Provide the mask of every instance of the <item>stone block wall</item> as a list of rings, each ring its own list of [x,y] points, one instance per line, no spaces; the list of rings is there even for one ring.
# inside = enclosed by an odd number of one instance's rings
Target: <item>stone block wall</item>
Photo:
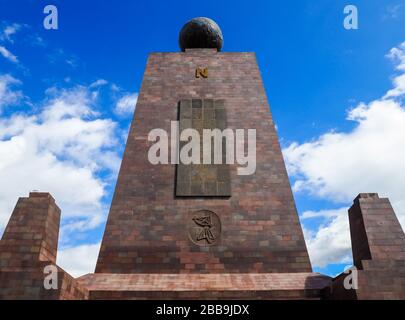
[[[88,291],[67,273],[56,265],[56,261],[60,219],[60,210],[52,196],[48,193],[31,192],[29,197],[19,198],[0,242],[0,299],[83,299],[88,298]],[[57,289],[45,290],[44,279],[47,274],[43,272],[45,267],[50,265],[55,267],[57,271]]]
[[[365,194],[358,195],[349,211],[349,217],[352,246],[354,265],[357,269],[358,287],[356,290],[346,290],[343,286],[343,282],[346,275],[342,274],[334,280],[331,289],[330,298],[335,299],[353,299],[366,300],[389,299],[405,299],[405,235],[391,205],[389,200],[385,198],[381,198],[375,193]]]
[[[267,100],[255,54],[243,52],[218,52],[214,49],[195,49],[172,53],[153,53],[149,56],[117,183],[95,273],[222,273],[311,272],[311,267],[279,143]],[[256,172],[249,176],[237,175],[238,164],[230,165],[230,197],[175,197],[176,164],[152,165],[148,160],[148,151],[153,142],[148,141],[148,134],[153,129],[159,128],[171,133],[171,121],[176,121],[179,116],[178,105],[180,100],[201,99],[223,101],[227,116],[227,126],[231,129],[245,129],[245,139],[247,139],[247,129],[257,129],[257,157]],[[194,213],[202,210],[215,213],[220,219],[221,233],[216,245],[200,246],[191,241],[187,230]],[[195,78],[197,67],[208,68],[208,78]]]

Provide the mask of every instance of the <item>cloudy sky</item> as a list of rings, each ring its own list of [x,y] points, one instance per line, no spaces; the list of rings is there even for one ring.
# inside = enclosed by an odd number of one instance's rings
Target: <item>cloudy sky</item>
[[[155,51],[178,51],[177,36],[183,23],[195,16],[208,16],[217,21],[223,31],[226,51],[256,51],[259,64],[277,127],[314,270],[335,275],[352,262],[348,227],[347,209],[359,192],[377,192],[390,198],[400,220],[405,227],[405,33],[405,0],[356,1],[359,17],[359,30],[346,30],[343,26],[345,1],[330,0],[314,1],[204,1],[195,4],[191,1],[119,1],[100,1],[97,6],[81,1],[52,1],[58,9],[58,30],[46,30],[43,25],[45,1],[0,0],[0,235],[4,228],[18,197],[25,196],[32,190],[50,191],[62,210],[62,222],[57,263],[76,276],[93,271],[130,123],[134,110],[148,53]]]

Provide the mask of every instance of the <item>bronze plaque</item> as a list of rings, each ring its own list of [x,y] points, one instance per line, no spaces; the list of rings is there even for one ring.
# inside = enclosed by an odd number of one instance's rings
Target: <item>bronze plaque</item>
[[[200,78],[200,77],[204,78],[208,78],[208,68],[204,68],[198,67],[197,69],[196,67],[196,71],[195,74],[196,78]]]
[[[214,164],[214,139],[211,139],[211,164],[203,164],[203,129],[218,129],[222,131],[227,128],[227,120],[224,100],[202,99],[191,99],[189,100],[181,100],[179,106],[179,125],[180,133],[187,128],[195,129],[200,134],[200,164],[185,164],[181,163],[177,165],[176,182],[176,196],[183,197],[231,197],[230,168],[226,161],[226,151],[225,138],[221,140],[222,146],[222,164]],[[189,142],[179,141],[180,150]]]
[[[202,246],[209,246],[217,244],[220,238],[221,232],[221,223],[218,215],[211,211],[207,210],[201,210],[190,214],[188,224],[188,234],[191,241],[197,245]]]

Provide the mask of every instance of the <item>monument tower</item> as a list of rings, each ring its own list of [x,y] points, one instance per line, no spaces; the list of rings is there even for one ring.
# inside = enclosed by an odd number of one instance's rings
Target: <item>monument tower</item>
[[[181,53],[153,53],[149,56],[114,195],[95,273],[255,273],[310,272],[311,268],[278,140],[254,53],[234,52],[221,52],[223,39],[221,31],[215,22],[206,18],[198,18],[186,24],[180,34]],[[171,133],[171,122],[180,119],[180,131],[187,128],[247,129],[256,129],[257,138],[256,169],[255,174],[243,176],[237,174],[237,165],[171,164],[151,164],[148,158],[148,152],[153,143],[148,141],[148,134],[157,127]],[[198,227],[195,219],[201,215],[211,219],[213,235],[210,243],[205,239],[198,240],[190,234],[190,228]],[[207,73],[200,75],[201,70]]]
[[[169,53],[153,53],[149,56],[116,187],[99,255],[94,278],[101,274],[165,274],[214,275],[236,276],[244,274],[258,275],[290,273],[311,273],[311,267],[274,124],[269,108],[255,54],[244,52],[222,52],[223,36],[216,22],[206,18],[198,18],[190,21],[181,30],[179,39],[181,52]],[[148,141],[148,135],[154,128],[161,128],[170,133],[172,121],[180,120],[180,130],[192,128],[200,132],[205,128],[232,129],[256,129],[256,171],[250,175],[238,175],[237,164],[208,165],[202,164],[152,164],[148,158],[148,151],[154,142]],[[204,229],[204,220],[209,226]]]

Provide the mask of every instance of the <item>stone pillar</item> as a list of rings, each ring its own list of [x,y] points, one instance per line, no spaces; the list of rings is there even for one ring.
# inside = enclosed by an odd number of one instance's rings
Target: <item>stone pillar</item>
[[[32,192],[28,197],[19,199],[13,212],[0,242],[0,299],[87,299],[88,291],[77,283],[75,279],[56,265],[56,261],[60,219],[61,212],[54,199],[49,193]],[[57,288],[45,290],[44,283],[45,276],[50,275],[44,271],[46,266],[52,266],[57,273]]]
[[[359,269],[363,269],[363,260],[405,260],[405,235],[390,203],[389,199],[383,198],[379,198],[378,194],[373,193],[371,194],[361,194],[355,199],[353,204],[349,211],[349,217],[352,246],[354,265]]]
[[[12,268],[29,266],[39,261],[46,261],[55,264],[56,260],[59,230],[60,216],[61,212],[52,196],[48,193],[31,192],[28,198],[19,198],[2,238],[0,248],[1,248],[0,259],[2,262],[2,267]]]
[[[353,299],[364,300],[387,299],[405,299],[405,235],[391,205],[389,200],[385,198],[379,198],[378,194],[372,193],[367,193],[358,195],[349,211],[349,219],[354,265],[358,270],[350,274],[357,280],[357,289],[344,288],[345,279],[350,275],[343,273],[335,278],[332,284],[330,295],[330,299]]]

